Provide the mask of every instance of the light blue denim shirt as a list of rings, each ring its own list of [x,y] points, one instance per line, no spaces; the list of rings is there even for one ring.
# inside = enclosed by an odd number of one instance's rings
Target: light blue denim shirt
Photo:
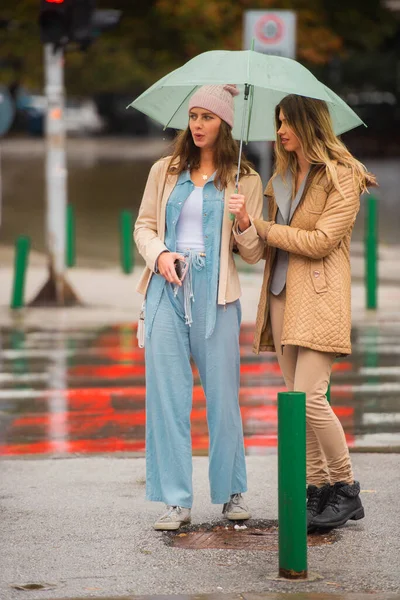
[[[219,276],[221,236],[224,208],[224,190],[220,190],[215,187],[213,174],[203,187],[203,232],[206,257],[205,259],[208,285],[207,290],[207,296],[206,339],[212,335],[215,325],[217,310],[217,299]],[[190,177],[190,171],[187,170],[180,175],[167,203],[166,210],[166,223],[165,244],[169,251],[176,252],[176,227],[184,203],[194,189],[194,185]],[[146,338],[150,337],[154,319],[165,285],[170,285],[161,275],[153,274],[146,296]]]

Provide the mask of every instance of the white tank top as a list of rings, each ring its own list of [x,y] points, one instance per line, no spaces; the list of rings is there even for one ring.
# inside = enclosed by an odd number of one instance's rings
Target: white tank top
[[[203,187],[195,187],[192,192],[186,200],[183,206],[178,220],[176,229],[177,251],[182,252],[188,249],[192,249],[200,252],[204,252],[203,221]]]

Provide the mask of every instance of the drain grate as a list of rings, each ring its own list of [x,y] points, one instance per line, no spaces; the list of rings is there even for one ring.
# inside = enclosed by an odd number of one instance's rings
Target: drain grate
[[[263,524],[259,522],[255,525],[248,524],[246,529],[235,529],[233,525],[225,525],[218,524],[212,527],[209,525],[198,526],[195,528],[188,527],[178,533],[171,533],[165,534],[169,544],[176,548],[193,549],[222,549],[245,550],[254,550],[278,552],[278,529],[277,524]],[[337,541],[337,536],[336,532],[332,531],[325,534],[312,534],[308,536],[308,546],[314,546],[329,545]]]

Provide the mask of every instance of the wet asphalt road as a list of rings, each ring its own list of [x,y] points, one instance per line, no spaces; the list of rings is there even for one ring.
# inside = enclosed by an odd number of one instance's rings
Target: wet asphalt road
[[[226,594],[237,594],[233,600],[332,600],[331,592],[339,593],[335,600],[394,599],[400,587],[398,564],[400,559],[398,486],[400,439],[400,320],[389,316],[370,323],[362,321],[353,329],[353,355],[335,363],[331,385],[331,402],[343,424],[350,449],[359,452],[351,457],[361,485],[366,519],[344,526],[334,543],[308,549],[309,571],[321,575],[321,581],[300,583],[276,581],[278,555],[276,551],[208,549],[194,550],[171,548],[151,526],[162,506],[144,500],[145,464],[144,458],[144,355],[137,346],[135,324],[63,329],[45,327],[3,327],[0,331],[0,539],[0,599],[62,600],[93,597],[131,597],[142,594],[182,594],[213,593],[207,600],[231,600]],[[274,354],[255,355],[250,352],[254,326],[243,325],[241,335],[242,366],[240,398],[248,459],[249,491],[247,495],[254,519],[277,519],[277,484],[276,461],[277,425],[276,396],[284,388]],[[194,458],[194,525],[221,522],[221,507],[210,504],[208,489],[208,460],[200,456]],[[192,422],[194,455],[206,455],[208,444],[204,399],[196,370]],[[23,591],[17,587],[31,584],[46,586]],[[245,591],[266,592],[255,596]]]
[[[145,375],[144,352],[136,346],[136,325],[132,324],[64,331],[44,329],[0,329],[0,456],[51,456],[58,455],[125,452],[140,456],[144,453],[145,401]],[[348,444],[352,450],[375,450],[400,451],[400,322],[382,322],[378,325],[362,323],[353,330],[353,355],[335,362],[331,383],[331,402],[344,427]],[[268,353],[256,357],[251,351],[253,327],[244,325],[241,332],[241,350],[242,354],[240,399],[244,428],[247,455],[267,454],[277,443],[277,392],[285,390],[275,356]],[[196,455],[207,454],[208,443],[205,402],[197,371],[194,367],[195,386],[193,400],[192,425],[193,450]]]
[[[170,550],[150,527],[160,507],[143,502],[144,460],[113,460],[117,457],[141,457],[144,452],[144,358],[136,343],[135,324],[62,329],[14,327],[0,329],[0,393],[1,523],[0,600],[88,597],[146,599],[161,597],[132,595],[140,593],[191,593],[214,590],[213,595],[177,596],[183,600],[285,600],[362,600],[372,596],[380,600],[397,599],[400,552],[398,528],[398,455],[357,455],[353,459],[363,487],[363,502],[367,509],[366,520],[343,529],[335,546],[310,550],[309,565],[325,577],[319,584],[268,583],[264,575],[276,572],[276,557],[247,552],[203,551],[197,555],[181,550]],[[380,323],[360,323],[353,329],[353,355],[336,363],[331,384],[331,402],[345,429],[348,444],[353,451],[400,452],[400,320],[380,319]],[[120,210],[128,208],[136,213],[152,157],[128,159],[106,153],[102,158],[85,150],[85,156],[69,159],[69,199],[76,208],[78,263],[92,266],[117,265],[119,257],[118,219]],[[277,419],[276,396],[284,387],[274,355],[254,356],[251,352],[252,326],[242,327],[241,403],[247,455],[254,455],[249,459],[250,501],[255,514],[275,517]],[[2,242],[11,245],[19,233],[31,235],[34,250],[44,250],[44,187],[42,154],[24,155],[21,179],[21,156],[4,153]],[[396,160],[369,161],[367,166],[379,176],[381,187],[375,191],[381,199],[380,240],[383,244],[398,243],[400,210],[398,200],[399,172]],[[194,455],[206,455],[208,446],[204,399],[196,372],[192,421]],[[211,511],[207,495],[206,460],[194,459],[198,492],[195,519],[206,522],[221,510]],[[363,202],[354,233],[355,241],[363,239]],[[16,585],[42,584],[53,581],[53,587],[17,589]],[[271,590],[275,593],[224,593],[233,590]],[[69,456],[69,461],[45,460]]]

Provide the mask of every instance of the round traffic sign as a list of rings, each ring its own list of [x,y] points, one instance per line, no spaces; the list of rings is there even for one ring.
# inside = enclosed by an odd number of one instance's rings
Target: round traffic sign
[[[255,27],[255,31],[257,39],[263,44],[275,44],[282,40],[284,33],[284,21],[276,15],[270,14],[261,16],[256,23]]]
[[[14,118],[15,112],[15,107],[14,102],[8,90],[5,86],[0,86],[0,136],[4,135],[8,131],[12,124]]]

